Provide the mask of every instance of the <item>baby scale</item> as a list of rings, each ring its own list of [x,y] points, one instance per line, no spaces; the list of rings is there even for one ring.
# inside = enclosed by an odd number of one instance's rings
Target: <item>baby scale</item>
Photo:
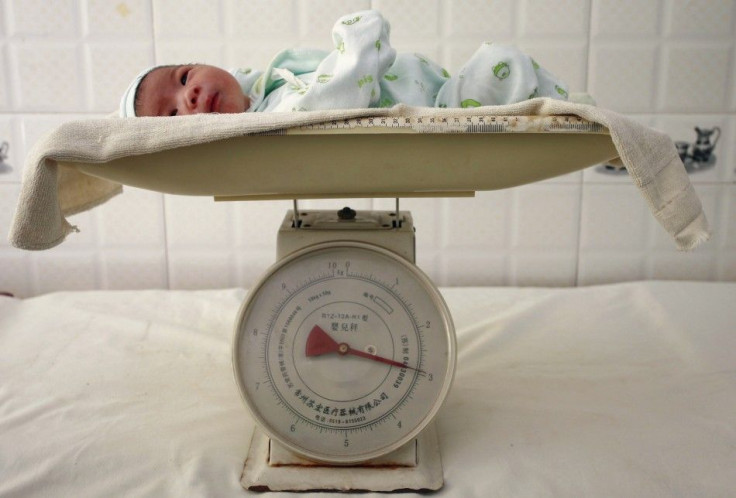
[[[410,213],[401,211],[397,210],[358,212],[346,207],[338,211],[301,211],[297,205],[287,214],[278,232],[277,262],[252,289],[237,318],[233,355],[235,375],[244,399],[261,429],[255,432],[243,475],[243,485],[249,489],[300,490],[319,489],[392,491],[398,489],[439,489],[443,481],[435,430],[424,430],[439,409],[452,383],[455,363],[455,336],[449,311],[433,282],[414,265],[414,229]]]
[[[398,196],[394,210],[357,212],[348,207],[338,210],[300,210],[297,199],[280,226],[277,241],[277,261],[252,289],[236,320],[233,359],[236,380],[244,400],[258,424],[242,476],[242,486],[252,490],[438,490],[444,483],[437,434],[432,422],[449,391],[455,371],[455,331],[447,305],[430,279],[415,264],[415,230],[410,212],[400,211]],[[383,120],[376,129],[374,120],[355,120],[302,129],[301,133],[368,133],[387,129],[404,130],[399,121]],[[469,120],[461,125],[464,133],[507,132],[521,120]],[[588,132],[596,125],[568,118],[557,125]],[[473,195],[470,190],[416,192],[412,195],[450,196]],[[426,125],[443,134],[457,122],[430,119]],[[373,137],[378,147],[383,137]]]
[[[440,450],[433,421],[448,393],[455,371],[455,333],[449,310],[434,284],[415,264],[414,226],[411,213],[399,210],[399,197],[473,196],[475,191],[507,188],[556,176],[609,160],[618,155],[605,127],[571,116],[460,117],[393,117],[355,118],[229,139],[226,143],[206,144],[126,158],[124,166],[112,161],[103,165],[75,164],[81,171],[125,184],[173,194],[213,195],[216,201],[290,199],[295,203],[278,230],[276,262],[250,291],[236,319],[233,347],[233,366],[239,390],[257,425],[241,477],[243,486],[254,491],[357,490],[383,491],[439,489],[443,484]],[[301,210],[299,199],[396,197],[396,209],[385,211]]]

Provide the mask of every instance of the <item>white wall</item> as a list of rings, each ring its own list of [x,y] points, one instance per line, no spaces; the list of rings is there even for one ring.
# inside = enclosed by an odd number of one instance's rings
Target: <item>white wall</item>
[[[589,91],[600,104],[669,133],[674,140],[695,141],[694,126],[722,128],[715,164],[691,175],[716,235],[696,253],[678,254],[626,177],[604,174],[595,167],[548,181],[504,191],[479,193],[475,199],[404,200],[401,207],[412,209],[418,229],[418,264],[440,285],[542,285],[569,286],[642,279],[736,280],[736,0],[498,0],[349,0],[67,0],[0,0],[0,140],[10,142],[9,169],[0,166],[0,232],[7,233],[18,193],[25,154],[41,134],[66,120],[103,116],[116,109],[119,96],[135,74],[152,64],[197,61],[221,65],[262,67],[278,49],[299,45],[330,48],[330,26],[339,14],[370,7],[381,9],[392,24],[392,42],[399,51],[421,51],[454,72],[483,39],[515,42],[579,91]],[[57,290],[83,289],[248,287],[275,257],[275,230],[290,202],[214,204],[211,199],[180,197],[130,189],[107,205],[76,217],[84,231],[53,250],[34,253],[17,250],[0,238],[0,289],[24,297]],[[349,202],[356,208],[383,208],[387,200]],[[337,209],[349,201],[309,203]]]

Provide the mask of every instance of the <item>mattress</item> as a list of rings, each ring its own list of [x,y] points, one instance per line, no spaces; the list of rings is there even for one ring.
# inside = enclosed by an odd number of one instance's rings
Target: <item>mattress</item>
[[[523,288],[441,288],[453,316],[458,334],[458,361],[454,386],[436,419],[446,483],[437,496],[729,496],[736,490],[736,336],[732,330],[736,319],[736,283],[636,282],[623,284],[563,289]],[[230,346],[236,312],[247,291],[239,289],[199,291],[119,291],[63,292],[22,300],[0,297],[0,496],[247,496],[239,482],[254,423],[240,399],[232,374]]]

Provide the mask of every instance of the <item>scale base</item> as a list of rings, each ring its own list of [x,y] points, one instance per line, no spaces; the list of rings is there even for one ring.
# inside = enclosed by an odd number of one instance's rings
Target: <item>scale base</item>
[[[295,492],[318,491],[435,491],[443,487],[443,473],[438,441],[435,425],[431,422],[418,437],[403,447],[388,455],[365,463],[352,466],[335,466],[311,462],[292,453],[271,440],[259,428],[255,429],[241,479],[242,487],[252,491],[291,491]]]

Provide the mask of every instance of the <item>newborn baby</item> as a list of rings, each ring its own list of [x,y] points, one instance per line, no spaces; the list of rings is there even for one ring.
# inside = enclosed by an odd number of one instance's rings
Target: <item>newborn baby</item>
[[[280,112],[376,107],[390,107],[398,103],[429,107],[469,107],[510,104],[537,97],[548,97],[567,100],[568,91],[565,84],[540,66],[530,57],[514,47],[493,43],[483,43],[455,77],[426,57],[416,54],[396,54],[389,41],[390,26],[380,13],[370,10],[344,16],[337,21],[332,30],[334,48],[331,52],[309,49],[291,49],[280,52],[263,72],[246,69],[225,70],[212,66],[198,64],[154,67],[143,72],[132,82],[121,100],[120,113],[121,117],[142,116],[170,116],[201,113]]]

